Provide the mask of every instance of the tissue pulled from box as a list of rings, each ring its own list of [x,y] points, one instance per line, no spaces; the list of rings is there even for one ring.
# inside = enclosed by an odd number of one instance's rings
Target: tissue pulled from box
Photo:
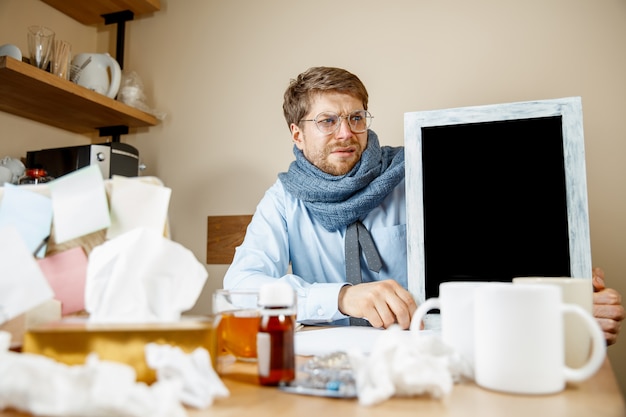
[[[115,362],[102,361],[94,354],[90,355],[85,365],[67,366],[40,355],[0,351],[0,375],[9,376],[0,379],[0,410],[10,408],[36,415],[43,415],[51,417],[89,417],[110,416],[141,417],[147,416],[158,417],[184,417],[188,415],[179,400],[182,385],[180,381],[171,379],[157,382],[149,386],[143,383],[137,383],[134,369],[127,365]]]
[[[399,326],[391,326],[384,334],[377,338],[369,355],[365,355],[360,351],[349,352],[350,362],[353,369],[359,403],[368,406],[377,404],[394,396],[410,396],[429,395],[435,398],[441,398],[449,394],[452,390],[454,383],[466,378],[471,378],[471,372],[452,349],[441,341],[440,335],[422,331],[402,331]]]
[[[197,300],[208,276],[206,269],[195,257],[190,250],[152,230],[141,228],[137,228],[127,232],[94,248],[89,255],[85,288],[85,308],[89,314],[89,321],[95,323],[162,322],[178,321],[184,311],[191,309]]]

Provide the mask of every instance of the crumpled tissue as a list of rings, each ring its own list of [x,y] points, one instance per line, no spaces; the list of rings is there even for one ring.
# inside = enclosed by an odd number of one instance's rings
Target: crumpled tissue
[[[150,343],[145,346],[146,363],[157,372],[157,382],[150,385],[136,381],[136,372],[131,366],[117,362],[100,360],[95,352],[88,356],[85,365],[66,365],[44,356],[35,354],[9,352],[10,333],[0,331],[0,374],[11,378],[0,377],[0,409],[11,408],[36,415],[72,417],[98,417],[102,416],[145,417],[182,417],[187,415],[182,404],[200,409],[209,407],[215,398],[228,397],[230,393],[212,367],[209,351],[200,347],[187,355],[179,347],[163,344]]]
[[[4,350],[0,352],[0,393],[0,409],[11,408],[36,415],[44,415],[50,417],[99,417],[103,416],[138,417],[186,417],[187,414],[179,399],[183,383],[178,379],[166,379],[150,385],[136,382],[135,369],[122,363],[99,360],[96,354],[91,354],[84,365],[66,365],[41,355],[22,353],[15,353]]]
[[[191,309],[197,300],[208,276],[206,269],[195,257],[192,252],[181,245],[164,237],[155,231],[143,228],[136,228],[95,247],[89,255],[85,288],[85,308],[89,314],[89,320],[94,323],[163,322],[178,321],[184,311]]]
[[[198,348],[189,354],[184,353],[180,348],[161,344],[150,343],[145,346],[146,361],[151,368],[156,370],[158,381],[182,381],[182,389],[180,393],[180,401],[189,406],[201,409],[206,408],[212,405],[214,398],[224,398],[230,395],[228,390],[212,367],[210,355],[206,349]]]
[[[369,355],[356,351],[348,352],[355,379],[359,404],[367,406],[378,404],[394,396],[410,396],[429,395],[435,398],[442,398],[450,393],[455,382],[472,378],[471,370],[450,347],[442,342],[439,334],[416,331],[404,331],[398,326],[392,326],[377,338]]]

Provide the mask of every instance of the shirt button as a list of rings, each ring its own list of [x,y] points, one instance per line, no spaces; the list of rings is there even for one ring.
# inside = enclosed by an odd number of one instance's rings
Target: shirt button
[[[325,311],[321,308],[320,307],[317,311],[317,315],[319,316],[323,316],[324,312]]]

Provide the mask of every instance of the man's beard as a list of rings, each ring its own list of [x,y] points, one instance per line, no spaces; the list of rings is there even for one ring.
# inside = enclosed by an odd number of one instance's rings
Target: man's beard
[[[308,158],[311,163],[324,172],[331,175],[338,176],[344,175],[349,172],[357,163],[360,160],[362,152],[361,145],[356,141],[351,140],[346,143],[334,143],[330,144],[319,151],[310,159]],[[349,147],[354,147],[353,158],[342,163],[333,163],[329,161],[329,157],[332,153],[332,152],[338,148],[346,148]]]

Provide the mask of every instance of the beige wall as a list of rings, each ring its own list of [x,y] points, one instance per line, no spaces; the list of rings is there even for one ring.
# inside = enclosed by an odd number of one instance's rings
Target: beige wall
[[[157,127],[127,136],[123,140],[139,148],[149,175],[159,176],[173,191],[170,210],[173,238],[204,259],[207,215],[251,213],[263,193],[292,159],[290,140],[281,112],[282,94],[290,78],[313,65],[341,66],[358,74],[369,88],[375,129],[384,145],[403,144],[403,112],[581,95],[583,103],[593,262],[605,269],[609,285],[626,294],[626,221],[622,218],[626,210],[626,152],[624,115],[626,110],[626,3],[622,0],[532,0],[522,1],[480,0],[446,0],[342,1],[162,0],[162,10],[149,17],[137,19],[127,25],[125,69],[137,71],[143,79],[152,106],[167,113],[167,119]],[[74,52],[113,52],[115,39],[112,27],[85,27],[36,0],[0,0],[0,43],[14,43],[26,50],[26,26],[45,23],[74,45]],[[77,135],[0,113],[0,155],[23,156],[26,150],[86,143],[95,138]],[[609,350],[622,386],[626,386],[626,339]],[[220,286],[224,268],[208,267],[211,276],[206,293]],[[204,295],[195,311],[207,311],[211,302]]]

